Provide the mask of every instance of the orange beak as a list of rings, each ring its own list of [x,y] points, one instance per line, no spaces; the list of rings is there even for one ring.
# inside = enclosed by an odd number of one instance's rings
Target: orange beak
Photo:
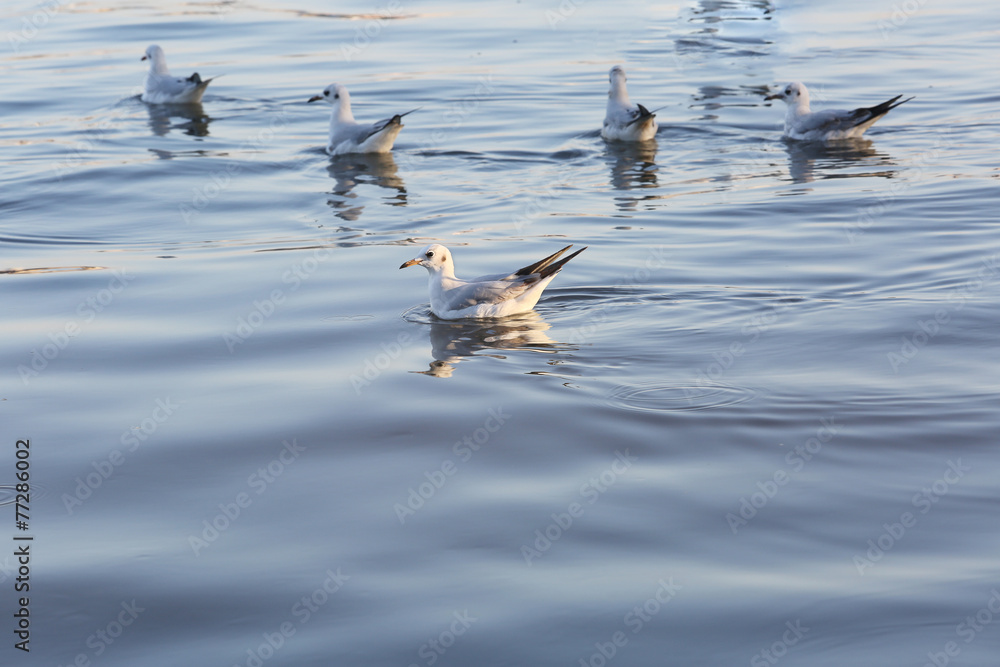
[[[399,268],[401,269],[418,264],[423,260],[416,258],[403,263]]]

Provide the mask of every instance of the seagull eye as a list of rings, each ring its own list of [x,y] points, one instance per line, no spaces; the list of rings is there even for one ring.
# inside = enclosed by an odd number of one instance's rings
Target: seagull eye
[[[425,255],[426,257],[431,258],[432,258],[434,254],[433,251],[428,251]]]

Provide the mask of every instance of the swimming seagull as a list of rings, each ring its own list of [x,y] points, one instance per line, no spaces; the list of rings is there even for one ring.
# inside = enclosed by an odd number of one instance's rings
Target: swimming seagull
[[[449,320],[467,318],[494,318],[524,313],[532,310],[545,288],[565,264],[586,248],[582,248],[561,260],[556,261],[572,244],[533,264],[524,267],[510,274],[485,275],[468,281],[455,277],[453,258],[449,249],[439,244],[433,244],[426,247],[418,257],[403,263],[400,269],[419,264],[428,269],[431,311],[439,318]]]
[[[615,65],[609,72],[610,85],[606,115],[600,135],[606,140],[631,141],[647,141],[655,136],[657,129],[655,118],[655,110],[651,112],[642,105],[630,103],[626,85],[627,77],[622,67]]]
[[[370,124],[359,124],[352,115],[349,92],[342,84],[333,83],[323,90],[322,94],[311,97],[308,102],[323,100],[333,106],[331,117],[328,143],[326,150],[331,156],[352,153],[387,153],[391,151],[395,139],[403,126],[400,119],[418,109],[416,109]]]
[[[157,45],[150,45],[141,60],[149,60],[150,68],[145,80],[144,91],[141,97],[142,101],[155,104],[172,103],[200,103],[206,88],[213,79],[202,80],[197,72],[186,78],[176,77],[169,72],[162,48]]]
[[[810,111],[809,92],[804,84],[797,82],[788,84],[781,92],[766,96],[765,100],[781,99],[788,105],[784,123],[784,136],[792,139],[805,140],[828,140],[858,138],[872,125],[894,108],[913,99],[913,97],[897,102],[902,94],[873,107],[850,110],[834,110]]]

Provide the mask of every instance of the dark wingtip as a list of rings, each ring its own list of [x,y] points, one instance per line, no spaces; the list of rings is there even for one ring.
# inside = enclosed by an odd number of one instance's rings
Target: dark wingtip
[[[564,258],[545,267],[539,272],[541,277],[544,278],[559,272],[565,264],[571,260],[582,252],[588,248],[585,246]],[[568,248],[573,246],[568,246]]]
[[[898,102],[903,95],[898,95],[892,98],[872,107],[866,108],[858,108],[852,112],[852,121],[853,127],[867,123],[872,123],[884,116],[893,109],[915,98],[914,96]]]
[[[539,273],[567,250],[573,246],[571,244],[548,256],[530,265],[524,267],[515,272],[515,275],[523,276],[530,275],[534,273]]]
[[[903,100],[897,103],[891,105],[887,110],[890,110],[899,106],[911,100],[915,99],[915,96],[911,96],[911,97]],[[901,95],[896,97],[893,101],[900,98]]]
[[[637,103],[639,115],[624,125],[627,127],[637,123],[649,121],[651,119],[655,118],[655,112],[661,109],[660,108],[654,109],[652,112],[642,105]]]
[[[401,119],[406,116],[412,113],[421,109],[423,107],[418,107],[406,112],[399,114],[394,115],[390,120],[390,124],[401,124]]]
[[[886,114],[891,110],[911,100],[916,96],[900,101],[898,101],[903,95],[898,95],[882,103],[868,109],[871,112],[872,116],[880,116]]]

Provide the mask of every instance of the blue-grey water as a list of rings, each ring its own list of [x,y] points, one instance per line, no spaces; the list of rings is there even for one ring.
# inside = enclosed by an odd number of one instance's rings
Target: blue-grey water
[[[5,2],[0,58],[3,79],[0,178],[0,439],[1,664],[134,666],[727,665],[993,665],[1000,654],[1000,448],[1000,258],[996,4],[989,2],[582,2],[178,2]],[[425,270],[396,268],[433,241],[453,248],[459,276],[511,271],[569,244],[590,246],[558,275],[532,314],[494,322],[441,322],[429,315]],[[899,94],[915,96],[850,145],[793,144],[780,140],[783,104],[763,101],[767,91],[795,79],[810,86],[815,108],[869,106]],[[329,108],[305,101],[333,81],[349,87],[358,119],[373,120],[414,108],[391,156],[330,159],[324,154]],[[609,67],[624,65],[633,100],[661,109],[656,148],[608,146],[600,139]],[[151,107],[137,99],[148,44],[160,43],[175,74],[216,76],[200,107]],[[30,495],[24,529],[15,524],[18,460],[27,460]],[[28,609],[29,653],[16,648],[22,606]],[[16,549],[31,544],[25,593]]]

